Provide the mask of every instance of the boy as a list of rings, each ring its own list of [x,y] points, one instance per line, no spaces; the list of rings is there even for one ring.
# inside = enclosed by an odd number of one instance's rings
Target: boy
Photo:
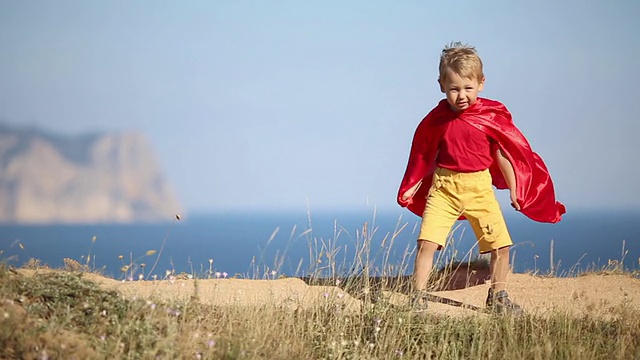
[[[426,289],[435,251],[443,247],[451,227],[457,219],[468,219],[478,241],[480,253],[491,253],[491,284],[486,302],[489,311],[517,314],[523,313],[521,307],[510,300],[506,291],[506,281],[509,270],[509,252],[512,242],[491,184],[500,189],[509,189],[511,204],[515,210],[536,221],[557,223],[565,211],[564,205],[556,201],[552,182],[544,162],[531,148],[528,142],[512,121],[509,111],[500,102],[477,97],[484,85],[482,61],[473,47],[456,42],[444,48],[441,55],[438,81],[441,90],[446,96],[421,122],[415,132],[406,171],[398,192],[398,203],[423,218],[418,239],[413,278],[414,292],[413,304],[417,310],[427,310]]]

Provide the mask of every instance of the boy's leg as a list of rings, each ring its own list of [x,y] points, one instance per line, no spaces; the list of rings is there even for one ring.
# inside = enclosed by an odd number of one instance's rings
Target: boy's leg
[[[491,275],[491,287],[495,293],[506,289],[507,278],[510,270],[509,257],[510,246],[507,246],[491,251],[491,261],[490,265]]]
[[[417,249],[414,267],[414,275],[413,279],[415,291],[422,291],[426,290],[428,279],[432,269],[435,251],[441,249],[446,244],[446,240],[453,225],[460,215],[459,207],[454,202],[450,193],[447,189],[448,183],[439,178],[430,192],[425,210],[423,214],[421,226],[417,244]]]
[[[468,219],[476,235],[481,253],[491,253],[490,269],[491,273],[491,286],[487,299],[487,307],[493,311],[500,312],[506,312],[517,315],[522,314],[522,309],[516,304],[511,302],[506,291],[507,278],[510,270],[510,260],[509,253],[512,242],[501,210],[491,186],[491,178],[488,171],[485,171],[467,185],[474,190],[469,192],[471,195],[464,213]]]
[[[439,245],[431,241],[419,239],[421,240],[418,240],[416,257],[414,266],[413,281],[414,290],[418,292],[422,292],[426,290],[430,274],[433,267],[433,261],[435,252],[439,247]]]
[[[507,277],[510,269],[509,262],[509,254],[510,246],[507,246],[491,251],[491,287],[489,290],[486,302],[487,308],[491,311],[498,313],[505,313],[513,315],[521,315],[523,312],[522,308],[517,304],[512,302],[509,298],[506,288]]]
[[[413,284],[414,295],[413,304],[417,309],[426,309],[427,304],[425,292],[427,288],[429,277],[432,271],[435,251],[441,248],[445,245],[449,232],[451,228],[460,215],[460,206],[451,194],[450,189],[453,183],[447,176],[447,174],[441,174],[439,168],[435,173],[433,183],[429,193],[425,210],[423,214],[419,237],[418,238],[416,256],[414,265]]]

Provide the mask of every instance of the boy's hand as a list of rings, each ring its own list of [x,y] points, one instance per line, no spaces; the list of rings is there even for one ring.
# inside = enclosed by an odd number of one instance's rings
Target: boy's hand
[[[412,199],[415,194],[422,183],[422,181],[419,181],[419,182],[406,191],[405,192],[402,196],[402,200],[407,202],[410,204],[413,202]]]
[[[402,196],[402,200],[405,201],[407,201],[410,205],[412,202],[413,193],[412,189],[408,189]]]
[[[516,192],[514,191],[510,191],[510,195],[511,205],[516,211],[520,211],[521,209],[517,199]]]

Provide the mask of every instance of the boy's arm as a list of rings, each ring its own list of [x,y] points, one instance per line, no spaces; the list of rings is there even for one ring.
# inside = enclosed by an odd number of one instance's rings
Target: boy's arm
[[[517,200],[516,183],[516,178],[514,169],[511,163],[505,156],[501,149],[498,148],[496,151],[496,159],[497,157],[499,167],[504,177],[508,187],[509,187],[511,204],[515,208],[518,212],[521,208]]]

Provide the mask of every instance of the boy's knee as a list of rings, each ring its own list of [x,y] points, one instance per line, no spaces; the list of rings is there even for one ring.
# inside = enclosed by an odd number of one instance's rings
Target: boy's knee
[[[440,245],[436,243],[429,240],[423,239],[419,239],[417,242],[417,246],[418,252],[423,253],[433,253],[440,248]]]
[[[493,260],[499,258],[506,258],[508,259],[510,251],[511,246],[506,246],[496,249],[492,250],[491,253],[491,259]]]

